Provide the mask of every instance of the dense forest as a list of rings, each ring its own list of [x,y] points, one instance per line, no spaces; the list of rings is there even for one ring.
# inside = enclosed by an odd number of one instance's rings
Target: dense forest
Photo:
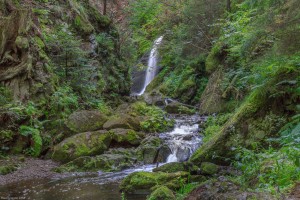
[[[104,199],[141,200],[252,199],[300,199],[300,0],[0,0],[0,199]]]

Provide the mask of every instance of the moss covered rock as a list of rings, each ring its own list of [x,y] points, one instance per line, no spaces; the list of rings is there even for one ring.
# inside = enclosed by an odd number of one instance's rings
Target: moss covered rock
[[[170,162],[172,163],[168,163],[154,169],[153,168],[153,172],[162,172],[171,173],[183,171],[190,172],[192,174],[196,174],[199,170],[199,168],[191,163],[187,162]]]
[[[113,171],[119,171],[133,166],[136,162],[136,158],[131,154],[127,154],[123,153],[124,154],[114,153],[109,152],[104,154],[93,157],[87,156],[80,157],[57,168],[56,169],[55,171],[60,172],[66,172],[87,171],[99,171],[99,170],[108,172]]]
[[[132,129],[138,131],[141,129],[140,126],[140,119],[136,117],[133,117],[129,115],[125,114],[120,114],[122,115],[112,117],[112,118],[107,121],[103,126],[103,128],[108,130],[120,128],[125,129]]]
[[[201,162],[200,171],[201,173],[207,175],[213,175],[217,173],[219,168],[218,165],[216,165],[212,163],[207,162],[203,162],[202,164]]]
[[[107,120],[108,118],[103,114],[98,111],[94,110],[94,111],[81,110],[83,111],[77,111],[71,114],[66,121],[66,123],[67,127],[74,131],[78,133],[82,132],[100,130],[98,129],[102,129],[103,125]]]
[[[110,132],[104,131],[97,131],[93,132],[90,132],[80,133],[66,139],[54,147],[52,155],[52,159],[65,163],[69,161],[73,160],[79,157],[84,156],[98,155],[103,153],[104,151],[108,149],[112,139],[112,135]]]
[[[158,156],[159,150],[162,143],[161,139],[157,137],[151,136],[146,138],[145,138],[137,149],[137,154],[140,160],[144,160],[142,161],[146,164],[151,164],[156,162],[159,160],[156,160]]]
[[[158,187],[157,189],[153,191],[148,199],[149,200],[175,200],[176,198],[172,191],[172,189],[171,191],[168,187],[164,186],[160,186],[162,187]]]
[[[134,172],[128,176],[121,182],[120,189],[125,192],[128,193],[138,193],[150,191],[153,187],[167,184],[169,182],[177,183],[177,185],[180,185],[180,182],[184,182],[187,180],[188,174],[189,173],[184,172],[170,173],[156,172],[158,173],[146,172]]]
[[[178,102],[172,102],[168,104],[165,108],[166,112],[170,113],[171,114],[194,114],[195,112],[194,110],[189,108]]]
[[[112,138],[114,145],[123,147],[130,146],[135,146],[139,145],[144,137],[144,134],[142,133],[137,133],[136,131],[129,129],[123,129],[119,128],[117,129],[113,129],[109,131],[114,134]],[[112,145],[113,147],[113,144]]]
[[[174,162],[170,163],[168,163],[161,166],[152,170],[155,172],[160,172],[158,171],[163,172],[172,173],[182,171],[186,171],[186,168],[184,163]]]

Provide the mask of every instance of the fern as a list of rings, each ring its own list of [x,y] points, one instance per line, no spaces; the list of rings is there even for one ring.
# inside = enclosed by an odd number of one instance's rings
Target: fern
[[[40,155],[42,148],[43,144],[42,139],[40,135],[40,131],[38,129],[27,126],[22,125],[19,130],[20,134],[26,137],[32,136],[31,137],[31,138],[33,142],[31,148],[25,152],[28,153],[30,155],[37,157]]]

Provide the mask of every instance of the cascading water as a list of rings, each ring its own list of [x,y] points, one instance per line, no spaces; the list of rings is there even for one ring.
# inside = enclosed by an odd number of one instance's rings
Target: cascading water
[[[157,69],[158,55],[158,49],[163,40],[163,36],[161,36],[157,39],[156,39],[154,43],[151,51],[149,56],[146,73],[144,81],[144,84],[142,89],[138,95],[143,95],[146,89],[146,88],[152,80],[153,80],[157,73]]]
[[[188,160],[189,158],[199,147],[201,145],[202,139],[199,134],[199,123],[202,119],[197,115],[193,115],[195,116],[188,116],[176,117],[175,120],[175,127],[173,131],[165,133],[160,134],[160,137],[165,140],[165,142],[169,147],[170,148],[172,153],[169,155],[166,162],[168,163],[171,162],[180,162]]]

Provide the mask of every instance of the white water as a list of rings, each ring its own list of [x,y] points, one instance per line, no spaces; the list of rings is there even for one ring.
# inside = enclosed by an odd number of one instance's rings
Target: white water
[[[158,49],[163,39],[163,36],[161,36],[157,39],[156,39],[154,43],[148,60],[146,74],[144,82],[143,88],[139,94],[137,95],[141,95],[145,93],[146,88],[154,78],[156,75],[157,71],[158,53]]]
[[[180,162],[187,161],[192,154],[198,149],[201,144],[202,140],[200,136],[199,135],[199,126],[198,124],[200,119],[199,116],[194,116],[188,117],[188,119],[183,118],[179,118],[175,119],[176,122],[174,130],[170,132],[165,133],[161,135],[161,139],[162,137],[171,150],[172,153],[168,156],[167,161],[167,163],[172,162]]]

